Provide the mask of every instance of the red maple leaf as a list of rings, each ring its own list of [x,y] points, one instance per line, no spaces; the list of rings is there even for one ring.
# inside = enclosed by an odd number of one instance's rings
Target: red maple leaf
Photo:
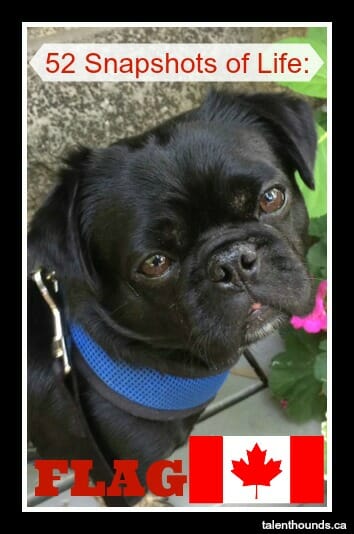
[[[265,464],[265,458],[267,450],[261,451],[257,442],[251,452],[247,450],[247,454],[249,463],[248,464],[242,459],[238,461],[233,461],[232,459],[233,469],[230,471],[243,481],[243,486],[256,485],[256,492],[255,499],[258,499],[258,485],[270,486],[270,481],[282,472],[280,468],[281,460],[275,462],[272,458]]]

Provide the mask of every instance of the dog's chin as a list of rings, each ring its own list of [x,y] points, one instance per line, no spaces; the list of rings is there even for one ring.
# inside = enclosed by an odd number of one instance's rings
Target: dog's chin
[[[212,341],[209,336],[198,335],[198,343],[193,346],[192,352],[213,371],[220,371],[231,367],[236,364],[245,348],[274,332],[288,320],[289,316],[285,313],[275,309],[267,305],[263,305],[260,309],[252,310],[245,319],[242,325],[235,325],[235,328],[228,328],[213,337]],[[204,345],[203,341],[210,341]]]
[[[288,315],[273,308],[267,305],[263,305],[260,309],[252,310],[246,319],[244,335],[244,343],[242,349],[253,343],[271,334],[280,328],[288,319]]]

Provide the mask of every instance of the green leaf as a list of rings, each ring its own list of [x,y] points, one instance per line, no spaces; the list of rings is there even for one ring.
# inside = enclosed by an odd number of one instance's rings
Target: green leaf
[[[318,354],[315,360],[314,369],[314,375],[316,379],[322,382],[322,391],[324,395],[327,395],[327,340],[323,340],[319,345],[320,350],[323,351]]]
[[[327,380],[327,362],[326,353],[324,352],[320,352],[317,356],[315,360],[314,367],[314,374],[315,378],[321,382],[326,382]]]
[[[322,368],[320,370],[319,349],[319,344],[323,342],[323,336],[326,334],[316,335],[310,335],[303,331],[298,331],[289,328],[283,336],[286,347],[286,352],[278,355],[273,358],[269,380],[269,385],[271,390],[278,399],[283,399],[287,401],[286,413],[296,421],[305,421],[312,418],[323,419],[326,409],[326,397],[323,392],[323,388],[324,382],[316,378],[314,371],[315,363],[317,362],[318,371],[323,377]]]
[[[310,219],[309,230],[309,232],[308,232],[310,236],[317,237],[321,239],[326,239],[327,233],[327,218],[324,214],[323,216],[316,218],[314,218]]]
[[[317,238],[316,243],[311,246],[307,254],[307,259],[311,274],[323,279],[328,278],[326,277],[327,269],[327,220],[326,216],[321,217],[310,220],[309,231],[310,236]],[[326,350],[325,348],[321,350]]]
[[[298,422],[307,420],[312,418],[323,419],[326,407],[326,400],[322,392],[322,385],[314,376],[313,368],[314,358],[300,347],[297,349],[287,349],[287,352],[277,356],[273,359],[269,381],[270,388],[276,397],[287,401],[287,414]]]
[[[308,252],[307,256],[307,260],[309,265],[309,269],[312,274],[322,279],[327,279],[327,259],[326,261],[327,253],[327,249],[325,240],[320,240],[311,247]]]
[[[327,350],[327,339],[324,339],[324,340],[320,342],[319,347],[322,351],[326,352]]]
[[[318,336],[310,335],[303,330],[302,329],[298,330],[295,329],[289,325],[281,330],[281,335],[285,343],[287,350],[301,351],[303,353],[307,353],[311,354],[313,358],[318,354],[319,350],[319,344],[323,339],[323,335]]]
[[[325,44],[327,43],[327,28],[325,27],[312,27],[308,28],[306,37],[312,41],[312,40],[319,41]]]
[[[320,127],[326,131],[327,129],[327,112],[326,112],[321,109],[318,109],[314,110],[314,117],[316,122]]]
[[[302,82],[280,82],[280,85],[287,87],[299,93],[309,96],[319,98],[326,98],[327,94],[327,49],[326,42],[308,37],[291,37],[277,41],[280,43],[310,44],[324,62],[322,66],[310,81]]]
[[[294,398],[288,401],[287,411],[287,415],[294,420],[298,422],[304,422],[311,419],[315,419],[321,421],[326,411],[327,403],[327,399],[322,387],[313,382],[308,381],[308,384],[302,384],[302,388],[299,388],[294,394]]]
[[[296,177],[298,185],[304,197],[310,218],[317,218],[327,213],[327,132],[317,124],[317,133],[318,139],[317,150],[314,174],[315,180],[315,191],[309,190],[302,181],[297,172]]]

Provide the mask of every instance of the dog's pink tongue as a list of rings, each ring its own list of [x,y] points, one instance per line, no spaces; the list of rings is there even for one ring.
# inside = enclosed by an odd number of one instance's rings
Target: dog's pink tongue
[[[262,304],[258,302],[255,302],[257,303],[253,303],[251,306],[251,309],[254,310],[259,310],[262,306]]]

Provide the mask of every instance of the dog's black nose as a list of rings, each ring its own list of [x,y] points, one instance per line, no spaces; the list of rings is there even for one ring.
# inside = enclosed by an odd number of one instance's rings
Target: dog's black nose
[[[242,243],[238,244],[235,244],[228,248],[217,252],[212,255],[209,260],[207,270],[209,279],[213,282],[226,285],[231,284],[236,284],[243,279],[248,279],[255,274],[258,268],[258,258],[256,249],[254,245],[249,243]]]

